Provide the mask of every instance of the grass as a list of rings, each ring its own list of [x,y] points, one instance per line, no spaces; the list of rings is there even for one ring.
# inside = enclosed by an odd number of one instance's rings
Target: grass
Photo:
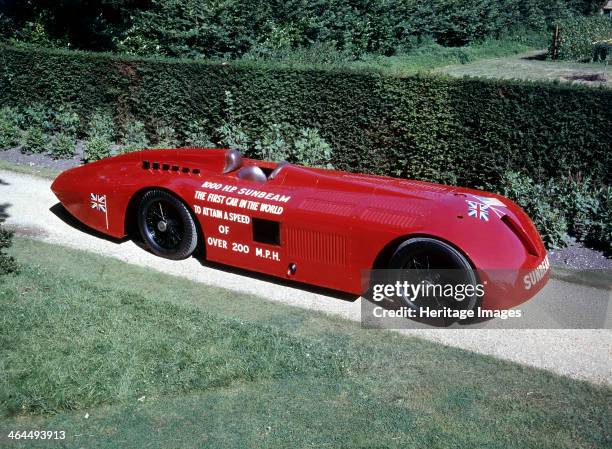
[[[37,429],[66,430],[65,447],[179,448],[214,447],[336,447],[579,448],[610,447],[610,389],[391,332],[363,330],[356,323],[173,277],[111,259],[18,237],[11,251],[22,265],[21,273],[0,281],[0,446],[11,447],[49,447],[49,442],[6,441],[9,429]]]
[[[52,180],[55,179],[60,172],[59,170],[54,170],[49,168],[41,167],[35,167],[13,163],[0,159],[0,169],[5,170],[37,176]]]
[[[293,49],[265,57],[254,57],[246,56],[237,62],[250,64],[265,63],[272,63],[284,67],[311,69],[345,68],[359,71],[364,70],[373,70],[389,76],[405,76],[453,64],[466,64],[482,59],[503,57],[525,52],[546,46],[546,40],[541,36],[529,36],[498,39],[490,39],[480,43],[476,43],[460,47],[444,47],[432,41],[423,43],[419,46],[394,56],[386,56],[371,54],[366,54],[356,60],[353,55],[346,55],[331,48],[321,48]]]
[[[598,81],[593,77],[604,78],[605,64],[598,63],[590,64],[574,62],[542,60],[530,58],[534,52],[525,55],[502,57],[498,57],[491,59],[483,59],[468,64],[450,65],[436,69],[435,72],[456,76],[468,76],[503,79],[540,80],[569,82],[608,87],[612,86],[612,74],[610,68],[607,69],[607,83]],[[595,81],[584,83],[590,79],[595,79]]]
[[[362,61],[352,62],[350,66],[358,68],[365,68],[372,65],[381,69],[390,74],[397,76],[407,75],[450,65],[465,65],[479,60],[504,57],[526,52],[538,48],[532,43],[510,40],[488,40],[482,43],[460,47],[444,47],[437,44],[431,44],[418,47],[407,53],[402,55],[386,57],[370,57]]]

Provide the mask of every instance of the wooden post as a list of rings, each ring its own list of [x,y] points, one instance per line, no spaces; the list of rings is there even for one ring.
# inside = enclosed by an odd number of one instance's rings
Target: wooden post
[[[553,33],[553,39],[551,51],[551,57],[554,61],[558,58],[558,43],[560,30],[559,25],[556,25],[554,30]]]

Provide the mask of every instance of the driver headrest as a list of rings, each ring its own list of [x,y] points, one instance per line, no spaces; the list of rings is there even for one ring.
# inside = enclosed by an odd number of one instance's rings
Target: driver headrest
[[[267,182],[267,177],[261,168],[256,166],[248,166],[243,168],[238,172],[237,177],[241,179],[263,183]]]
[[[242,166],[243,161],[242,156],[240,152],[234,149],[228,149],[225,154],[225,165],[223,170],[223,174],[225,174],[234,171]]]

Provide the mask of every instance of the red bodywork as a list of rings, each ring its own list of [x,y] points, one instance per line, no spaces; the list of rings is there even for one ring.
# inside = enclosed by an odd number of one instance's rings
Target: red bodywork
[[[546,250],[532,222],[520,208],[508,199],[491,193],[430,183],[288,165],[272,180],[260,183],[239,179],[234,172],[223,174],[225,150],[182,149],[178,150],[147,150],[109,158],[68,170],[58,176],[51,188],[61,202],[72,215],[95,230],[117,238],[125,237],[128,222],[135,219],[137,202],[145,191],[154,188],[166,189],[182,199],[196,218],[205,241],[205,256],[207,260],[355,294],[363,294],[362,269],[383,268],[397,245],[411,236],[430,236],[452,244],[467,257],[489,288],[481,307],[492,309],[510,308],[529,299],[543,287],[549,276]],[[253,240],[253,218],[279,222],[280,241],[277,245]],[[270,170],[278,164],[244,158],[243,166],[255,165]],[[542,272],[528,289],[524,277],[531,270]],[[293,263],[297,267],[292,275],[287,268]]]

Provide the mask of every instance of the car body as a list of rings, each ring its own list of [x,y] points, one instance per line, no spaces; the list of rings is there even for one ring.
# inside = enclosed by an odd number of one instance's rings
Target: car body
[[[73,216],[90,227],[109,236],[121,239],[128,233],[141,197],[152,189],[163,190],[178,198],[189,210],[196,221],[206,260],[354,294],[362,294],[368,281],[363,270],[385,267],[394,250],[409,237],[426,236],[446,243],[461,252],[478,273],[481,281],[490,285],[481,307],[492,309],[510,308],[527,300],[543,287],[549,276],[546,250],[536,229],[529,218],[516,204],[501,196],[480,191],[424,182],[306,167],[288,164],[281,167],[276,163],[244,158],[238,170],[226,172],[228,151],[216,149],[169,149],[139,151],[105,159],[65,171],[53,182],[52,189],[60,201]],[[246,167],[258,167],[267,174],[279,167],[273,179],[254,181],[237,176]]]

